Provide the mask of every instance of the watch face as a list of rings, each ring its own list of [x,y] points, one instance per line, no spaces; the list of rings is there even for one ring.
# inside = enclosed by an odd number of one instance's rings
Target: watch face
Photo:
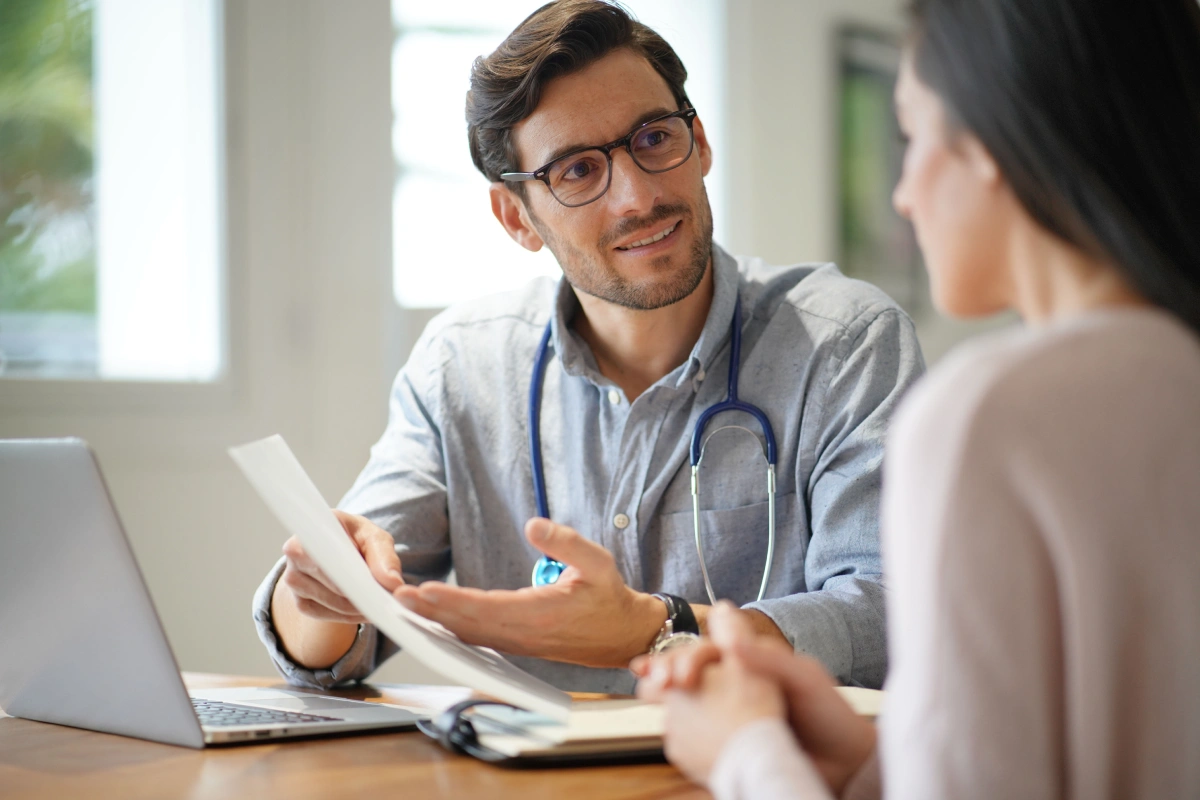
[[[685,647],[700,641],[700,637],[694,634],[687,632],[679,632],[666,637],[653,648],[652,653],[657,654],[681,647]]]

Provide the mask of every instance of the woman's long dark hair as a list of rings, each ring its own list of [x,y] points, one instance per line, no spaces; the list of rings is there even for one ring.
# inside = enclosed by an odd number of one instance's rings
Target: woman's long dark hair
[[[941,97],[953,122],[974,134],[989,151],[1025,208],[1047,230],[1089,253],[1112,261],[1138,292],[1200,332],[1200,3],[1196,0],[914,0],[910,7],[916,75]]]

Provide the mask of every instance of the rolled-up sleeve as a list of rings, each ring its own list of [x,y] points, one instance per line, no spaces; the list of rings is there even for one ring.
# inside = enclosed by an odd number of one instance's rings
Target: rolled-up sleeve
[[[870,314],[848,328],[822,379],[823,390],[810,393],[806,404],[801,446],[816,455],[807,476],[806,498],[811,532],[804,568],[807,591],[748,605],[771,618],[797,650],[817,658],[844,684],[880,688],[887,670],[884,595],[879,531],[881,479],[884,445],[889,419],[908,388],[925,370],[913,323],[903,312],[891,307]]]
[[[288,655],[280,642],[272,621],[270,610],[273,591],[286,565],[286,560],[280,559],[257,590],[253,603],[253,617],[257,632],[276,668],[290,684],[314,688],[326,688],[365,678],[376,666],[396,651],[396,647],[369,625],[360,625],[356,638],[350,649],[332,666],[322,669],[308,669],[294,662]]]
[[[383,435],[373,448],[367,465],[339,505],[340,509],[366,517],[393,535],[406,583],[446,578],[451,568],[445,471],[439,426],[436,414],[439,376],[443,365],[438,355],[436,326],[431,325],[394,383],[389,405],[389,422]],[[321,689],[366,678],[383,662],[399,649],[371,624],[362,624],[350,650],[330,668],[312,670],[293,662],[280,643],[271,618],[271,597],[286,564],[281,559],[269,573],[254,596],[253,611],[257,632],[278,670],[289,683]]]

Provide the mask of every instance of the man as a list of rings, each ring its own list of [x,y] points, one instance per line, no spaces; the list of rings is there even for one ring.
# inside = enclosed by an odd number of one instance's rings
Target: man
[[[540,8],[473,69],[466,111],[472,157],[489,180],[493,213],[515,241],[532,251],[548,245],[564,271],[562,282],[538,281],[517,292],[451,309],[430,324],[394,384],[388,426],[338,515],[379,581],[405,605],[475,643],[495,647],[532,672],[568,690],[630,692],[628,661],[686,629],[704,631],[709,605],[705,582],[743,607],[752,626],[818,658],[844,682],[879,687],[887,669],[877,513],[882,442],[888,416],[923,365],[911,323],[881,291],[841,277],[832,265],[771,268],[756,260],[736,260],[712,243],[712,220],[703,182],[713,157],[702,125],[684,94],[685,69],[665,40],[601,0],[565,0]],[[364,677],[395,650],[328,581],[295,540],[255,597],[259,632],[289,681],[321,686]],[[748,413],[724,413],[708,426],[699,484],[704,570],[694,540],[689,443],[700,413],[726,399],[734,315],[741,313],[740,399],[763,409],[778,442],[777,541],[765,599],[755,603],[767,553],[768,508],[760,426]],[[529,392],[540,341],[549,327],[538,429],[551,522],[536,516]],[[542,553],[568,566],[557,583],[531,587],[530,570]],[[440,583],[453,566],[460,586]]]

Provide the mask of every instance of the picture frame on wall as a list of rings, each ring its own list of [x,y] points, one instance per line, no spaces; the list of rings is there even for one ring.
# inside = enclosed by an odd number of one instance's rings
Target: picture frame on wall
[[[928,282],[912,226],[893,209],[892,194],[901,173],[904,148],[894,109],[893,95],[901,56],[900,38],[887,31],[857,25],[841,27],[837,32],[838,174],[838,226],[839,266],[847,276],[867,281],[884,290],[915,319],[930,310]]]

